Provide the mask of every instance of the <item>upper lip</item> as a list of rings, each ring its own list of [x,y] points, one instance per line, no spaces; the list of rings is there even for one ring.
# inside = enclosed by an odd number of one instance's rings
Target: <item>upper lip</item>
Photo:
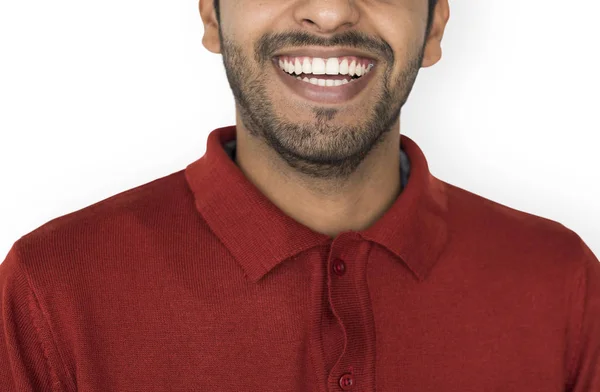
[[[330,49],[321,47],[317,48],[304,47],[297,49],[291,49],[280,52],[274,55],[274,57],[283,56],[299,57],[303,56],[312,57],[327,58],[347,56],[354,56],[368,59],[374,62],[378,61],[371,54],[351,48],[336,48]]]

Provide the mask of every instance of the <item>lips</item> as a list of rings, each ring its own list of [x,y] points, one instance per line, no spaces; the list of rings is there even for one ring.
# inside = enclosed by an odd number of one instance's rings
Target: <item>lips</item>
[[[278,78],[295,94],[305,99],[323,104],[338,104],[347,103],[357,96],[366,88],[368,84],[373,78],[376,70],[374,69],[359,78],[345,84],[338,86],[323,86],[315,85],[305,81],[296,79],[296,75],[290,75],[280,68],[277,58],[273,58],[272,63]],[[313,78],[320,78],[320,75],[312,75]]]

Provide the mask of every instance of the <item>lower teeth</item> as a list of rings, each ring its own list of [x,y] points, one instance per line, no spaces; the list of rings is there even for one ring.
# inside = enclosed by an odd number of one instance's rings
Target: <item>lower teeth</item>
[[[353,82],[353,81],[358,79],[359,78],[354,79],[350,79],[350,82],[346,79],[336,79],[338,80],[330,79],[326,79],[310,78],[310,79],[306,77],[304,78],[299,77],[301,76],[296,76],[296,79],[315,85],[321,86],[334,87]]]

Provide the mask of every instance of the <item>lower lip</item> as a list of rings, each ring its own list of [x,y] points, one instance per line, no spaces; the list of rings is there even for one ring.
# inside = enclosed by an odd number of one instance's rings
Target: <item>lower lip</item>
[[[357,96],[362,91],[363,91],[375,73],[373,68],[367,73],[361,77],[350,82],[339,86],[319,86],[297,79],[280,68],[277,60],[273,58],[273,64],[277,73],[284,84],[285,84],[298,95],[306,99],[317,102],[327,104],[336,104],[345,103]]]

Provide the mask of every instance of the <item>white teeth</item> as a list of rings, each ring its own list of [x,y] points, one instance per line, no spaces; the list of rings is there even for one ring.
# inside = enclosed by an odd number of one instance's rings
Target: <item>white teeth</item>
[[[348,73],[348,59],[344,59],[340,64],[339,69],[339,73],[343,75],[347,75]]]
[[[324,59],[320,58],[315,58],[313,59],[312,68],[312,74],[316,75],[325,74],[325,64]]]
[[[293,76],[303,74],[324,75],[322,74],[333,75],[337,75],[362,76],[368,73],[373,68],[374,64],[363,64],[362,62],[345,58],[341,62],[338,57],[326,58],[320,58],[296,57],[298,58],[279,59],[279,65],[281,69]]]
[[[302,78],[300,76],[296,76],[296,79],[300,80],[304,82],[319,86],[334,87],[340,86],[346,84],[353,82],[351,81],[353,80],[349,81],[346,79],[326,79],[310,78],[306,77]]]
[[[305,58],[302,65],[302,72],[306,74],[311,74],[312,72],[312,68],[310,60],[307,58]]]
[[[362,76],[363,72],[363,68],[362,64],[358,64],[355,71],[357,76]]]
[[[295,67],[294,72],[298,75],[302,73],[302,64],[301,64],[299,59],[297,57],[295,60]]]
[[[334,57],[327,59],[326,68],[325,73],[329,75],[338,75],[339,71],[339,62],[338,58]]]
[[[355,75],[356,66],[356,62],[354,59],[349,66],[348,75],[353,76]]]
[[[313,74],[314,75],[342,75],[355,76],[359,77],[364,75],[372,70],[373,64],[364,64],[356,60],[352,60],[345,58],[340,62],[339,58],[320,58],[298,57],[297,58],[279,59],[278,63],[281,69],[295,78],[304,82],[319,86],[332,87],[340,86],[352,82],[357,79],[331,79],[309,78],[305,75]],[[304,74],[303,78],[298,75]]]

